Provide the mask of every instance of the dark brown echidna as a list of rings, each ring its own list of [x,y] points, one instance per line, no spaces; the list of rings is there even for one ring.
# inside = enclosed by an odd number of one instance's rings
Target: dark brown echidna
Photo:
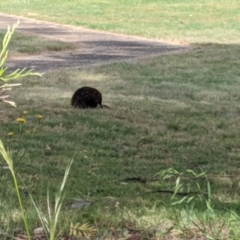
[[[73,95],[71,101],[71,105],[77,108],[93,108],[97,107],[98,103],[102,108],[102,95],[97,89],[90,87],[84,86],[86,87],[79,88]]]

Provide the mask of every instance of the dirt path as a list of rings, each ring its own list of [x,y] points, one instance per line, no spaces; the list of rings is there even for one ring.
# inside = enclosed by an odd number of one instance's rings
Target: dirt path
[[[59,52],[36,55],[16,57],[13,58],[8,61],[8,67],[13,69],[16,68],[34,68],[38,71],[43,71],[45,72],[62,68],[75,68],[119,61],[124,61],[129,59],[140,58],[169,53],[181,52],[189,49],[185,46],[175,45],[153,40],[143,38],[92,30],[87,29],[80,27],[69,26],[22,17],[0,13],[0,29],[6,30],[8,26],[12,26],[19,18],[20,24],[17,30],[18,32],[35,35],[51,39],[58,40],[65,42],[71,42],[78,45],[78,49],[71,51]]]

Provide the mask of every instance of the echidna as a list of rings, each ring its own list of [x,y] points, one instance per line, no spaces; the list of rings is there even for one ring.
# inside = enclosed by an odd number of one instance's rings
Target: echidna
[[[102,95],[97,89],[90,87],[84,86],[86,87],[79,88],[73,95],[71,101],[71,105],[77,108],[93,108],[97,107],[98,103],[102,108]]]

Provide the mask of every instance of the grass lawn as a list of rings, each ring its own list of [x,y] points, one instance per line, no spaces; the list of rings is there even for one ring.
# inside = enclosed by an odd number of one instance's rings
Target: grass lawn
[[[11,150],[17,173],[20,179],[20,187],[26,210],[31,229],[41,226],[35,210],[31,205],[27,191],[31,193],[38,204],[46,212],[46,201],[47,187],[52,199],[63,177],[65,168],[69,160],[75,158],[66,187],[66,196],[58,225],[58,235],[68,235],[70,223],[88,223],[98,230],[98,239],[127,239],[131,236],[141,235],[142,239],[239,239],[240,195],[239,175],[240,141],[240,59],[239,34],[237,26],[239,5],[234,1],[160,1],[115,1],[105,1],[101,4],[90,1],[78,1],[79,8],[73,7],[76,2],[58,1],[54,8],[48,7],[53,1],[27,1],[10,2],[7,8],[1,0],[0,7],[2,11],[71,24],[174,41],[193,43],[198,47],[193,51],[181,54],[168,55],[122,63],[117,63],[78,70],[63,70],[45,74],[42,78],[31,77],[21,81],[23,85],[11,92],[11,98],[19,104],[17,109],[1,103],[0,118],[0,135],[6,146]],[[0,235],[6,239],[15,229],[23,227],[11,178],[2,161],[0,167]],[[103,103],[111,107],[81,110],[70,107],[70,99],[74,91],[83,84],[98,88],[103,93]],[[176,178],[162,179],[157,173],[172,167],[183,173],[181,180],[185,181],[181,192],[187,192],[192,180],[200,185],[198,189],[195,184],[189,191],[199,193],[191,195],[197,198],[189,203],[184,202],[175,206],[171,205],[171,198]],[[71,208],[75,197],[91,201],[91,205],[85,209]],[[207,181],[211,186],[211,208],[206,206],[207,200],[198,195],[207,193]],[[197,173],[205,172],[207,178],[188,178],[187,168]],[[20,124],[15,120],[20,117],[26,118],[26,123]],[[184,195],[176,195],[175,202],[183,199]],[[62,9],[69,14],[59,17]],[[112,21],[122,17],[122,21]],[[13,38],[13,46],[18,43]],[[8,137],[9,131],[14,134]],[[184,22],[176,24],[180,19]],[[44,119],[38,118],[39,113]],[[137,24],[143,24],[140,29]]]
[[[69,43],[60,42],[60,41],[51,40],[39,37],[21,34],[22,33],[15,33],[13,36],[9,46],[10,56],[19,56],[28,54],[39,54],[45,52],[69,51],[72,50],[76,49],[76,45]],[[0,31],[0,39],[2,40],[4,36],[5,32],[4,31]]]
[[[212,44],[193,52],[181,55],[163,56],[132,63],[121,63],[83,70],[62,71],[45,75],[42,79],[25,79],[23,86],[15,90],[12,95],[19,105],[17,110],[3,105],[1,133],[5,142],[12,152],[17,168],[25,185],[21,185],[22,191],[26,188],[43,204],[46,197],[46,189],[48,185],[53,194],[62,178],[68,160],[74,156],[74,163],[67,186],[66,210],[62,213],[77,222],[90,222],[102,230],[112,226],[113,232],[118,230],[129,221],[140,227],[146,226],[139,219],[150,215],[146,221],[148,225],[160,224],[163,215],[167,222],[172,217],[165,213],[171,194],[158,193],[159,190],[172,190],[173,184],[157,182],[155,175],[161,170],[172,167],[182,171],[189,169],[199,172],[200,168],[208,175],[212,188],[212,194],[216,215],[213,221],[219,222],[217,217],[220,210],[222,218],[229,213],[228,208],[239,213],[239,136],[240,130],[239,117],[239,51],[238,47]],[[83,85],[90,85],[98,88],[103,94],[104,103],[112,107],[108,109],[79,110],[70,108],[69,102],[71,95],[76,88]],[[74,198],[81,198],[93,201],[93,205],[86,210],[68,210]],[[1,189],[3,196],[2,209],[10,205],[7,196],[14,195],[12,187]],[[11,186],[11,181],[6,171],[2,170],[1,181],[4,186]],[[16,122],[17,117],[25,117],[28,121],[22,125]],[[145,184],[135,181],[128,181],[129,178],[142,178],[146,180]],[[194,213],[194,219],[204,207],[200,203]],[[206,181],[200,181],[201,188],[206,192]],[[36,119],[38,114],[44,115],[42,120]],[[10,131],[15,133],[12,137],[6,137]],[[15,206],[15,200],[12,196],[11,206]],[[29,218],[37,217],[31,212]],[[224,56],[228,61],[223,61],[220,56]],[[61,224],[67,224],[64,220]]]
[[[40,19],[62,23],[115,32],[133,35],[136,35],[176,42],[185,42],[189,43],[200,42],[214,42],[235,43],[239,41],[240,37],[239,25],[240,17],[240,5],[238,0],[219,1],[217,0],[191,0],[134,0],[130,1],[124,0],[101,1],[83,0],[73,0],[69,1],[63,0],[19,0],[17,1],[1,0],[0,5],[0,10],[7,13],[17,14]]]

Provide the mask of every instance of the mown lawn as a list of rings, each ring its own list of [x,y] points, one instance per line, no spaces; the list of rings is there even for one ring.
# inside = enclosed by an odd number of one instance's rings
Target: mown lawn
[[[20,181],[20,187],[24,202],[31,229],[41,225],[28,196],[28,190],[45,213],[47,188],[53,198],[63,177],[64,171],[69,159],[75,158],[66,187],[66,195],[58,227],[59,235],[68,235],[70,223],[88,223],[98,230],[98,239],[126,239],[131,236],[141,235],[142,239],[239,239],[239,226],[240,206],[239,202],[240,112],[239,102],[240,96],[239,42],[238,37],[237,12],[238,6],[236,1],[201,1],[188,3],[188,1],[150,1],[117,1],[107,1],[97,4],[90,1],[78,2],[79,8],[71,8],[77,1],[65,2],[60,0],[54,9],[49,8],[50,1],[39,1],[38,9],[31,0],[29,4],[22,2],[20,13],[44,19],[95,28],[92,24],[97,14],[90,15],[94,5],[102,6],[96,27],[100,29],[195,44],[194,50],[181,54],[167,55],[128,62],[111,64],[78,70],[62,70],[46,74],[41,78],[32,77],[21,81],[24,85],[13,90],[11,96],[18,104],[18,109],[1,104],[0,117],[0,137],[11,151]],[[0,231],[1,236],[11,235],[14,230],[23,227],[10,175],[2,161],[0,171],[0,213],[2,224]],[[81,110],[70,107],[70,98],[77,87],[88,85],[98,88],[103,93],[103,103],[111,107]],[[156,173],[173,168],[183,173],[187,186],[180,191],[187,194],[191,179],[200,184],[198,194],[177,195],[172,202],[171,198],[177,178],[163,179]],[[202,18],[196,18],[191,28],[182,23],[182,29],[173,24],[174,16],[162,24],[160,10],[164,8],[163,15],[173,16],[202,15]],[[107,12],[111,9],[118,16],[122,15],[124,20],[112,23],[111,19],[105,20],[110,24],[102,28]],[[91,205],[85,209],[70,208],[75,198],[91,201]],[[205,172],[206,177],[188,179],[187,168],[197,173]],[[180,201],[184,196],[195,197],[192,202],[179,204],[175,206],[170,205],[175,201]],[[4,10],[2,1],[0,6],[3,11],[15,13],[19,2],[11,2],[8,10]],[[77,17],[70,19],[77,11],[86,13],[77,24]],[[71,14],[58,18],[56,7],[59,15],[62,8]],[[144,26],[141,30],[135,27],[140,18]],[[15,120],[20,117],[26,118],[26,123],[20,124]],[[133,14],[137,21],[127,21],[128,14]],[[157,22],[152,26],[147,20],[146,15]],[[209,199],[201,197],[208,194],[212,202],[207,206]],[[153,9],[148,11],[133,11],[133,9]],[[196,186],[188,191],[197,191]],[[92,22],[86,20],[88,15]],[[193,7],[200,9],[194,12]],[[9,131],[14,134],[8,137]],[[211,187],[207,190],[207,182]],[[198,20],[201,24],[195,25]]]
[[[14,1],[2,0],[0,3],[0,10],[7,13],[17,14],[39,19],[80,26],[84,26],[89,28],[147,37],[161,39],[169,41],[189,43],[202,42],[214,42],[235,43],[239,41],[240,35],[239,31],[240,11],[240,5],[238,0],[219,1],[215,0],[191,0],[134,0],[130,1],[124,0],[101,1],[83,0],[84,1],[76,0],[69,1],[63,0],[36,0],[22,1],[24,0]]]
[[[15,56],[19,56],[29,54],[39,54],[45,52],[69,51],[72,50],[76,49],[76,44],[66,43],[58,41],[52,40],[47,39],[35,36],[26,35],[19,33],[15,33],[13,36],[9,46],[10,57]],[[0,31],[0,39],[2,40],[4,37],[5,33],[4,31]]]

